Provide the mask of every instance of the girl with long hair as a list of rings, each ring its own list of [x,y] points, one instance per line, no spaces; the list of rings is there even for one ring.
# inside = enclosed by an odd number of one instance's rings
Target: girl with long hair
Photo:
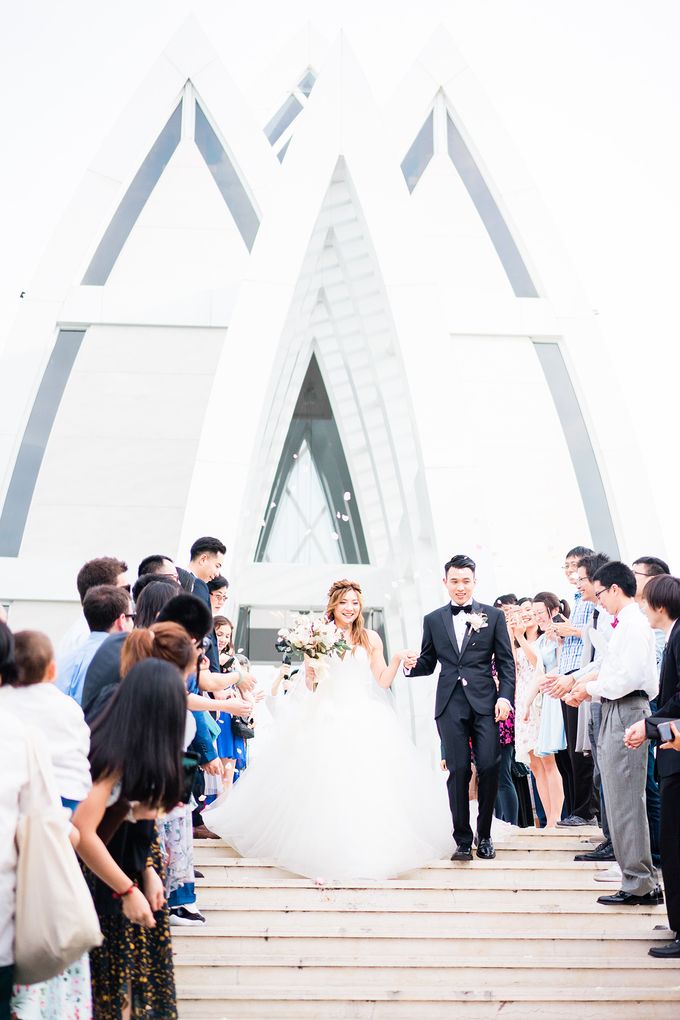
[[[108,807],[129,805],[129,820],[150,819],[177,806],[183,794],[184,778],[181,756],[185,737],[186,693],[182,677],[175,665],[154,658],[133,665],[92,727],[90,751],[92,790],[74,812],[73,822],[80,833],[78,853],[86,866],[105,941],[90,954],[94,1020],[138,1020],[151,1014],[171,1018],[177,1017],[168,917],[162,880],[149,857],[156,831],[150,826],[126,826],[126,844],[114,857],[98,831]],[[144,939],[144,930],[156,929],[153,939]]]

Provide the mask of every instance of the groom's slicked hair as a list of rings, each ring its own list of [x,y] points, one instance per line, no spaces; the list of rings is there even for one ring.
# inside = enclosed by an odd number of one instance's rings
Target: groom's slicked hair
[[[449,569],[453,568],[461,570],[464,569],[470,569],[474,577],[476,573],[476,564],[470,557],[463,554],[456,554],[447,561],[444,566],[444,577],[447,577]]]

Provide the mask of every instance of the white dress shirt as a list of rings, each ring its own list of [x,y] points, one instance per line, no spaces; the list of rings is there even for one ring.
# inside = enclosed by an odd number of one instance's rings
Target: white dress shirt
[[[466,631],[467,622],[468,618],[468,614],[464,612],[460,612],[451,617],[453,624],[459,651],[461,650]],[[472,607],[472,598],[464,603],[464,607]],[[458,607],[458,603],[451,600],[451,607]]]
[[[619,699],[636,690],[642,690],[652,699],[657,695],[659,687],[656,663],[654,634],[647,620],[640,612],[636,602],[630,602],[618,613],[618,624],[614,627],[602,660],[597,678],[586,684],[586,689],[595,702],[604,697],[609,700]]]

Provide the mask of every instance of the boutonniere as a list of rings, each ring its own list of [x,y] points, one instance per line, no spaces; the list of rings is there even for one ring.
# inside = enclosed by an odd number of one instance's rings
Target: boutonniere
[[[475,632],[479,632],[482,629],[488,626],[488,622],[486,614],[482,613],[470,613],[467,617],[467,623],[471,630]]]

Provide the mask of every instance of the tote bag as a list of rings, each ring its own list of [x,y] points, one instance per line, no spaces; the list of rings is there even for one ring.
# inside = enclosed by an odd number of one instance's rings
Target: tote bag
[[[103,939],[93,901],[68,837],[68,828],[44,753],[31,738],[27,743],[29,782],[26,812],[20,817],[16,837],[18,855],[17,872],[15,932],[15,983],[31,984],[54,977],[92,948],[101,945]]]

